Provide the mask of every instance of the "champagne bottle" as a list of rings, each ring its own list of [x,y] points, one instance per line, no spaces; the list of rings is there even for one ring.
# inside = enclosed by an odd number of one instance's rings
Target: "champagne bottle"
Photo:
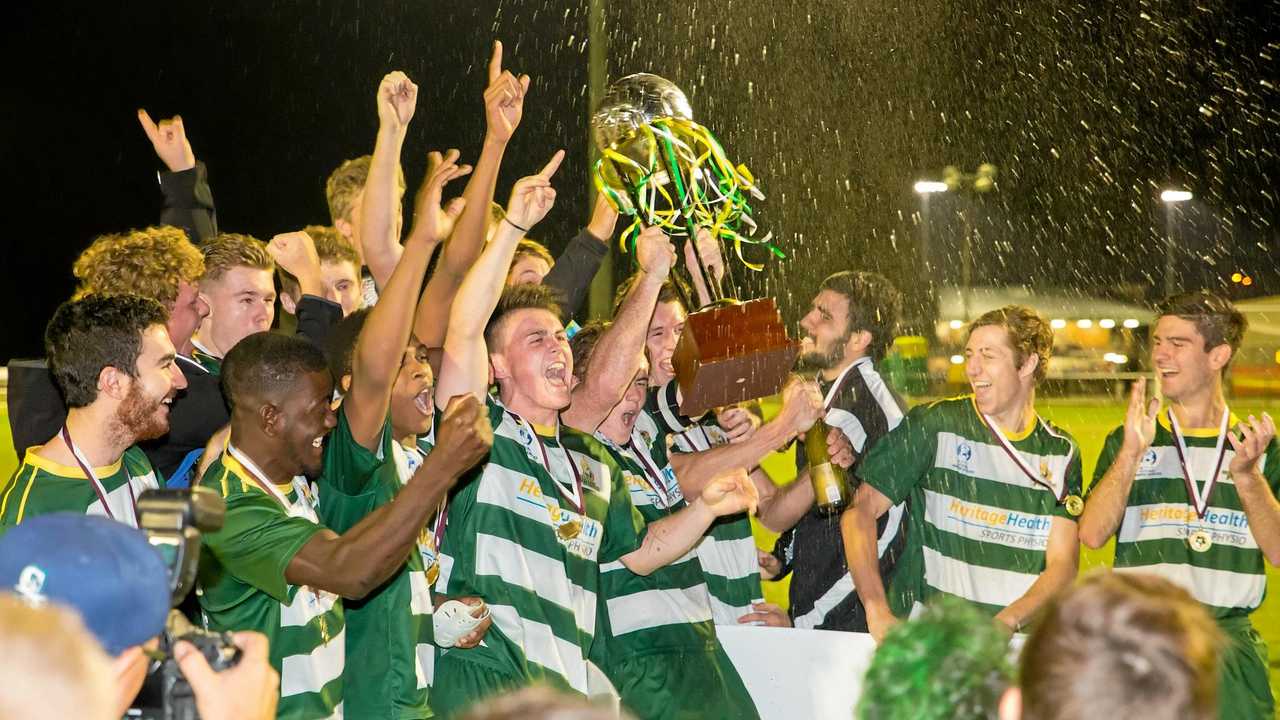
[[[828,515],[838,513],[849,504],[851,497],[844,469],[832,462],[828,453],[826,438],[830,429],[828,425],[820,418],[806,433],[804,445],[811,483],[814,491],[816,507],[819,514]]]

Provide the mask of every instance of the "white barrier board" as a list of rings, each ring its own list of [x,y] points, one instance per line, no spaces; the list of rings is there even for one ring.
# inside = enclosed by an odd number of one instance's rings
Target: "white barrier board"
[[[716,633],[747,687],[763,720],[851,720],[855,705],[861,694],[862,680],[876,646],[869,634],[750,626],[736,627],[717,625]]]

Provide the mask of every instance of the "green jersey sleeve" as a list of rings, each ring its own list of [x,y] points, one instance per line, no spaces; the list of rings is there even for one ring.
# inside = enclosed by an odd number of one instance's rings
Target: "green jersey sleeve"
[[[601,565],[616,561],[637,549],[641,544],[646,526],[642,516],[633,504],[622,471],[615,465],[611,465],[611,473],[610,501],[607,512],[603,538],[598,560]]]
[[[290,603],[288,584],[285,579],[285,571],[295,554],[324,527],[303,518],[291,517],[275,499],[260,491],[250,490],[243,492],[231,492],[227,498],[223,529],[205,536],[205,545],[230,573],[244,583],[259,589],[283,604]]]
[[[1089,493],[1093,491],[1114,462],[1123,443],[1124,435],[1124,428],[1122,424],[1110,432],[1105,439],[1094,469],[1093,477],[1088,489]]]
[[[337,424],[326,439],[324,458],[324,468],[321,480],[321,487],[328,486],[346,495],[354,496],[363,495],[375,469],[382,463],[375,452],[361,445],[354,439],[346,413],[342,407],[337,414]],[[382,431],[383,438],[391,433],[389,417]]]
[[[1076,522],[1079,518],[1069,512],[1065,498],[1076,497],[1083,498],[1082,458],[1080,456],[1079,447],[1073,439],[1072,443],[1076,451],[1072,455],[1070,462],[1066,469],[1064,502],[1058,502],[1052,513],[1054,517],[1059,517]]]
[[[888,433],[872,447],[860,464],[857,473],[861,479],[883,494],[895,505],[904,501],[921,481],[934,461],[936,453],[936,434],[930,421],[934,405],[914,407],[896,428]]]

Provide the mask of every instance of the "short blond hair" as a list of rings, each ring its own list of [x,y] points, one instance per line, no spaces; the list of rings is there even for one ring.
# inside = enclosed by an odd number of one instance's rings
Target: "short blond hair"
[[[348,239],[332,226],[311,225],[302,229],[312,240],[321,263],[351,262],[358,277],[361,267],[360,257]],[[282,292],[296,298],[299,294],[300,288],[296,277],[282,268],[276,268]]]
[[[232,233],[220,233],[203,247],[205,273],[201,282],[215,282],[232,269],[239,267],[246,267],[274,272],[275,264],[264,243],[252,236]]]
[[[331,222],[336,224],[340,220],[351,222],[350,214],[356,198],[363,190],[371,165],[371,155],[365,155],[343,161],[329,176],[326,182],[325,189]],[[397,182],[400,195],[404,194],[406,187],[402,168],[397,165]]]
[[[95,720],[108,720],[116,703],[113,668],[109,657],[73,611],[54,605],[33,606],[12,593],[0,593],[0,656],[5,659],[4,691],[0,693],[0,720],[49,720],[73,717]]]
[[[178,295],[180,282],[197,283],[205,272],[205,261],[199,249],[192,244],[183,230],[170,226],[155,226],[144,229],[99,236],[73,263],[73,273],[79,282],[73,300],[89,294],[109,295],[132,294],[152,298],[168,308],[172,306]]]

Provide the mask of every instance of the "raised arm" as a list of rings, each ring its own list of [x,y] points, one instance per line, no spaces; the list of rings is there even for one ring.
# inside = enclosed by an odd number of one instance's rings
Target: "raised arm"
[[[367,449],[376,451],[389,406],[392,391],[404,351],[410,339],[415,304],[431,255],[442,240],[432,218],[437,218],[444,184],[471,171],[468,166],[457,166],[458,150],[449,150],[442,159],[438,153],[432,153],[432,174],[428,176],[418,198],[425,217],[406,243],[403,254],[381,294],[378,302],[371,310],[358,339],[352,358],[352,382],[343,402],[353,438]],[[371,184],[366,190],[366,203],[373,188]]]
[[[506,217],[492,240],[463,280],[449,314],[448,327],[436,390],[436,404],[446,404],[455,396],[468,394],[483,398],[488,390],[488,357],[484,336],[484,329],[497,304],[505,284],[506,273],[519,240],[527,229],[543,219],[554,203],[556,193],[549,182],[565,156],[560,149],[538,174],[523,178],[514,185]]]
[[[397,214],[398,208],[398,180],[401,152],[408,126],[415,112],[418,87],[402,72],[394,71],[385,75],[378,87],[376,102],[379,121],[379,128],[364,189],[359,233],[364,261],[380,290],[387,285],[403,251],[398,234]]]
[[[157,155],[169,171],[158,174],[164,201],[159,224],[176,226],[186,231],[191,242],[199,245],[217,235],[217,228],[215,208],[204,165],[197,161],[185,132],[181,116],[155,123],[144,109],[138,109],[138,119]]]
[[[544,285],[555,289],[562,295],[564,304],[562,310],[566,321],[577,313],[586,297],[592,282],[604,258],[608,256],[618,214],[602,193],[597,194],[590,221],[586,227],[570,241],[543,280]]]
[[[474,397],[463,397],[451,402],[445,411],[438,433],[438,444],[392,501],[375,510],[342,535],[326,530],[315,535],[294,556],[284,572],[290,585],[306,585],[336,593],[349,599],[359,599],[378,587],[401,567],[410,553],[421,529],[460,476],[487,455],[492,443],[492,432],[482,403]]]
[[[1261,420],[1252,415],[1239,425],[1240,439],[1232,432],[1228,437],[1235,453],[1228,469],[1239,496],[1255,541],[1269,563],[1274,566],[1280,565],[1280,505],[1259,465],[1259,460],[1270,452],[1265,468],[1273,477],[1277,474],[1276,464],[1280,457],[1273,444],[1276,433],[1275,423],[1268,413],[1263,413]]]
[[[1091,548],[1100,548],[1116,533],[1122,521],[1140,460],[1155,439],[1156,419],[1160,405],[1159,398],[1145,399],[1145,378],[1133,382],[1123,433],[1123,442],[1103,476],[1090,491],[1079,524],[1079,540]]]
[[[600,338],[592,355],[599,360],[592,363],[584,380],[573,390],[571,404],[562,415],[567,424],[593,434],[623,395],[639,368],[643,354],[645,337],[659,292],[675,261],[675,249],[659,227],[648,227],[638,236],[636,254],[640,277],[633,285],[611,326]]]
[[[694,547],[717,517],[745,512],[754,512],[756,504],[756,488],[743,470],[739,469],[721,475],[706,485],[702,493],[684,508],[649,525],[640,547],[621,558],[621,562],[635,574],[646,575],[678,559]]]
[[[524,98],[531,82],[527,74],[518,77],[502,68],[502,43],[496,41],[488,68],[488,85],[484,93],[486,132],[483,147],[474,172],[464,191],[462,211],[444,248],[441,259],[427,284],[422,300],[423,306],[433,308],[433,312],[419,313],[415,321],[414,334],[421,343],[429,348],[441,347],[446,335],[446,319],[464,278],[483,250],[487,234],[490,204],[493,200],[498,173],[505,150],[522,117]],[[506,278],[505,266],[501,274]]]

